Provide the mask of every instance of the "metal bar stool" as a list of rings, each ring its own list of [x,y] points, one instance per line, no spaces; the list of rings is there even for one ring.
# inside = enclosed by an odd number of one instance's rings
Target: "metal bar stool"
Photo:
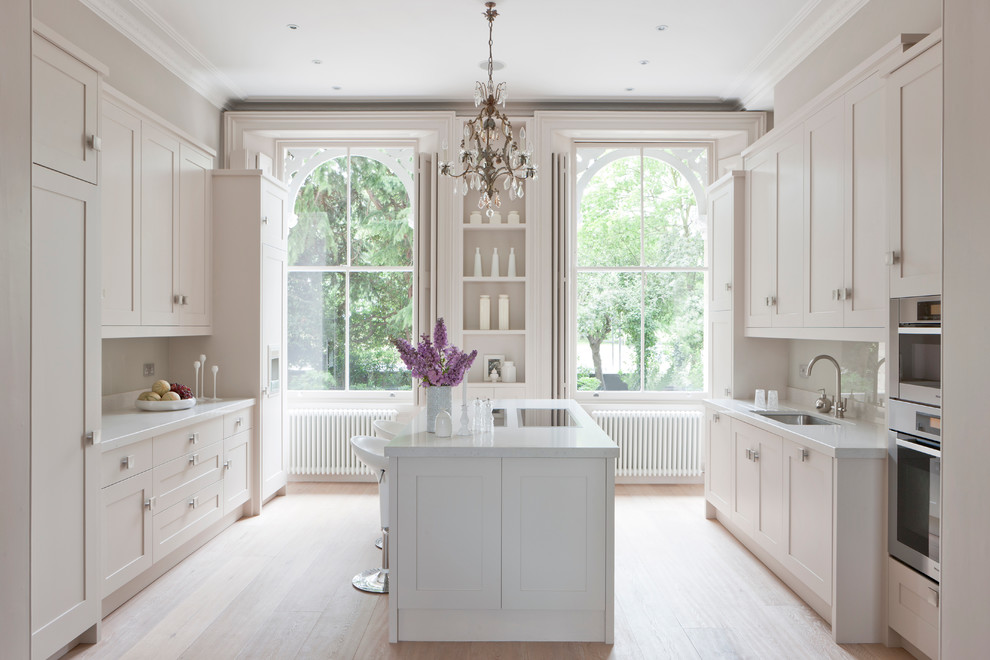
[[[379,487],[380,512],[383,535],[382,552],[382,567],[365,570],[354,577],[351,584],[360,590],[373,593],[388,593],[388,498],[387,461],[384,455],[384,448],[390,441],[389,439],[366,436],[355,436],[350,439],[352,449],[357,457],[371,469],[377,472]]]
[[[373,420],[372,426],[373,426],[374,435],[380,438],[390,441],[408,425],[402,423],[386,420]],[[375,542],[375,546],[381,550],[383,547],[383,537],[378,537]],[[387,508],[387,495],[384,495],[383,506]],[[386,526],[383,517],[383,522],[382,527]],[[379,482],[383,481],[380,477]]]

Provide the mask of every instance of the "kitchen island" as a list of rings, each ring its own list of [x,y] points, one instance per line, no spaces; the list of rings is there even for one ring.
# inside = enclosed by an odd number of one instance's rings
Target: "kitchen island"
[[[427,432],[424,414],[384,449],[389,462],[390,560],[389,641],[588,641],[612,643],[614,624],[614,473],[618,447],[573,400],[519,400],[497,401],[495,432],[442,438]]]

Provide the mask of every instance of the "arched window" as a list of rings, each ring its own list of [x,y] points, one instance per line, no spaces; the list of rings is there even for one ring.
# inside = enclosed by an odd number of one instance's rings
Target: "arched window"
[[[415,205],[413,170],[415,151],[410,147],[373,147],[294,148],[285,154],[294,211],[288,238],[288,314],[287,341],[289,390],[411,390],[411,377],[388,340],[393,337],[412,338],[414,305]]]
[[[701,201],[708,181],[708,148],[704,146],[661,146],[580,145],[576,149],[576,211],[575,242],[576,362],[574,366],[577,390],[670,391],[704,391],[704,315],[707,224]]]

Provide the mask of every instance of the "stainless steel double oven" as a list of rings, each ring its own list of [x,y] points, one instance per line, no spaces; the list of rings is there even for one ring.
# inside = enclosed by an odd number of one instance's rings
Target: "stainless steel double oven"
[[[898,358],[897,387],[889,403],[889,474],[888,549],[892,556],[936,581],[940,579],[941,483],[941,303],[939,298],[903,298],[899,302],[899,318],[896,353]]]

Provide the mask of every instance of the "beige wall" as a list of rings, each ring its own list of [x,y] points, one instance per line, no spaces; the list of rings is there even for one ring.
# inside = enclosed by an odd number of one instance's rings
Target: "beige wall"
[[[30,654],[30,432],[30,300],[31,274],[30,263],[31,127],[30,112],[31,0],[4,0],[0,23],[0,118],[0,223],[0,375],[0,444],[0,503],[0,627],[0,656],[26,659]]]
[[[990,94],[988,63],[990,59],[990,3],[985,0],[945,0],[944,55],[943,248],[944,263],[943,292],[945,314],[943,318],[943,436],[945,440],[942,464],[941,658],[987,657],[990,580],[990,524],[986,509],[990,498],[990,438],[987,397],[990,362],[987,347],[990,312],[985,285],[990,279],[990,261],[986,256],[986,246],[990,244],[986,184],[989,174],[990,132],[986,129]]]
[[[102,364],[103,379],[102,392],[103,396],[149,388],[158,379],[172,380],[172,374],[168,373],[169,355],[169,338],[135,338],[133,339],[108,339],[103,341]],[[155,375],[151,377],[142,376],[144,363],[153,363],[155,367]],[[185,380],[177,379],[184,384]],[[191,375],[187,380],[192,381]]]
[[[929,33],[941,26],[941,0],[870,0],[867,4],[777,84],[774,91],[774,123],[780,125],[801,106],[894,38],[899,33]]]
[[[220,110],[162,66],[132,42],[76,0],[34,0],[34,17],[107,66],[110,71],[107,82],[127,95],[208,146],[218,150],[220,137]]]

